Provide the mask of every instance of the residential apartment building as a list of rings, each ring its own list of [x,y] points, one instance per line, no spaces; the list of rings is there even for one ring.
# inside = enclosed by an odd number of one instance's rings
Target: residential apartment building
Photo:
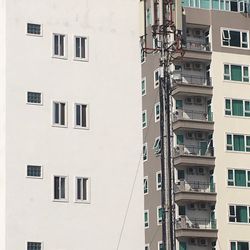
[[[0,250],[58,250],[103,249],[136,250],[144,248],[142,168],[140,161],[142,139],[141,120],[140,67],[138,44],[138,4],[134,1],[95,1],[75,0],[69,1],[47,0],[40,1],[20,0],[0,0],[0,9],[0,136]]]
[[[183,46],[184,56],[174,61],[170,67],[171,81],[171,126],[173,134],[172,158],[174,173],[173,186],[176,218],[175,227],[176,249],[181,250],[211,249],[250,250],[250,164],[250,104],[249,87],[250,46],[249,42],[250,22],[250,1],[222,0],[200,0],[196,1],[186,0],[181,2],[183,7]],[[145,250],[162,250],[161,219],[162,214],[160,193],[161,185],[159,146],[159,77],[159,52],[153,52],[142,57],[142,96],[143,104],[144,164],[145,242]],[[155,1],[145,0],[146,48],[155,48],[156,41],[152,36],[152,26],[161,23],[161,1]]]

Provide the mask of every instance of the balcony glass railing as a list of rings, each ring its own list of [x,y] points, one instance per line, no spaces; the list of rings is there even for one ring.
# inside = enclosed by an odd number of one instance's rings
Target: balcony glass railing
[[[214,156],[214,152],[213,147],[209,146],[210,144],[210,142],[208,141],[203,141],[200,143],[204,145],[199,146],[187,145],[179,145],[174,148],[174,156],[176,157],[182,155],[190,155],[199,156],[212,157]]]
[[[195,111],[191,110],[177,109],[173,116],[173,121],[176,121],[180,119],[194,120],[207,121],[212,121],[212,114],[211,112],[209,113],[202,111]]]
[[[211,219],[193,218],[189,218],[185,216],[181,216],[176,222],[176,228],[179,229],[195,229],[206,230],[210,229],[212,230],[217,229],[217,224],[215,219]]]
[[[177,183],[176,182],[175,188],[176,186],[176,192],[180,192],[184,191],[185,192],[199,192],[210,193],[214,193],[215,191],[215,183],[203,182],[197,181],[193,182],[189,182],[181,181]]]
[[[186,49],[190,50],[203,51],[210,51],[210,44],[206,42],[202,41],[189,40],[187,41],[186,42],[186,46],[185,44]]]
[[[184,74],[180,72],[174,72],[173,79],[173,85],[180,84],[180,83],[185,84],[207,86],[212,86],[212,81],[210,77],[199,76],[199,75]]]

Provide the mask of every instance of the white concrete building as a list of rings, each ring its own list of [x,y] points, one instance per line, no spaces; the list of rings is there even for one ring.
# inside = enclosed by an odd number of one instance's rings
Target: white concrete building
[[[0,0],[0,158],[0,250],[7,250],[126,250],[140,250],[144,249],[142,169],[140,159],[142,145],[140,81],[140,57],[138,47],[138,3],[132,0],[122,1],[99,1],[77,0],[68,1],[50,0],[37,1],[25,0]],[[137,175],[133,191],[130,197],[136,173]]]

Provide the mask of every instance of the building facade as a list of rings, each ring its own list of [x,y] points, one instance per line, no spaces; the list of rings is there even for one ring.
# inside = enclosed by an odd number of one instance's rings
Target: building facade
[[[190,1],[182,1],[183,7],[183,46],[184,56],[180,59],[174,61],[170,68],[171,79],[172,117],[171,125],[173,133],[172,159],[174,170],[174,183],[173,187],[176,219],[175,226],[176,249],[180,250],[213,249],[250,250],[250,206],[249,191],[250,181],[249,149],[250,141],[249,118],[250,100],[248,92],[249,87],[250,46],[249,41],[250,24],[249,1],[212,1],[208,0]],[[142,59],[142,84],[144,145],[147,146],[147,156],[144,163],[144,186],[146,250],[161,250],[161,226],[160,169],[159,150],[157,142],[159,135],[158,83],[159,79],[159,53],[154,52]],[[155,41],[152,37],[152,27],[161,17],[161,2],[146,1],[145,14],[147,37],[147,47],[154,48]]]
[[[142,136],[141,127],[140,66],[138,43],[138,4],[134,1],[83,1],[78,0],[68,1],[46,0],[41,1],[19,0],[0,0],[0,49],[1,53],[0,66],[0,135],[1,139],[0,154],[0,250],[34,250],[127,249],[139,250],[144,248],[142,169],[140,161]]]

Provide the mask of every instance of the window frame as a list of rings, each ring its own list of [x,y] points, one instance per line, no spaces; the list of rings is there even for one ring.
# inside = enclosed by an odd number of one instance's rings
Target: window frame
[[[142,154],[143,158],[143,162],[146,162],[148,159],[148,147],[147,143],[144,143],[143,146],[143,150]],[[146,158],[144,160],[144,147],[145,149],[145,154]]]
[[[156,174],[156,190],[159,191],[161,190],[162,186],[162,175],[161,171],[157,171]],[[158,181],[158,177],[160,174],[161,182]]]
[[[161,139],[159,135],[157,138],[156,136],[153,146],[154,154],[157,155],[159,155],[161,152]]]
[[[32,22],[27,22],[26,25],[26,32],[25,32],[27,36],[42,37],[43,37],[43,25],[40,23],[34,22],[30,21]],[[40,34],[38,34],[28,33],[28,24],[39,25],[40,25]]]
[[[250,205],[240,204],[233,204],[229,203],[228,206],[228,223],[244,224],[246,224],[244,225],[250,224]],[[247,213],[247,222],[238,222],[237,219],[237,208],[238,206],[242,207],[246,207]],[[230,213],[230,207],[233,207],[234,209],[234,213],[232,216]],[[230,221],[230,217],[233,217],[234,219],[234,221]]]
[[[250,83],[249,70],[250,69],[249,65],[243,64],[224,63],[223,66],[223,81],[224,81],[228,82],[226,81],[237,83],[243,83],[247,84]],[[232,66],[240,66],[241,68],[241,81],[233,80],[232,79],[232,69],[231,71]],[[248,76],[244,75],[244,68],[247,68],[248,70]],[[228,66],[229,70],[229,72],[227,75],[225,72],[225,66]],[[244,81],[244,79],[248,79],[248,81]],[[225,79],[227,77],[230,79]]]
[[[40,163],[40,165],[36,164],[26,164],[25,167],[26,165],[25,171],[26,169],[26,175],[25,173],[26,178],[33,179],[43,179],[43,167]],[[28,167],[31,166],[40,167],[40,171],[41,175],[39,176],[32,176],[28,175]]]
[[[55,127],[67,128],[68,126],[68,103],[65,101],[60,101],[54,100],[56,101],[52,101],[52,126]],[[60,121],[59,123],[55,123],[55,111],[54,104],[55,104],[58,103],[60,104],[63,103],[65,104],[65,123],[64,125],[60,124]],[[59,111],[59,120],[61,120],[60,117],[61,116],[60,113],[60,108]]]
[[[61,33],[52,33],[52,58],[63,59],[68,59],[68,38],[67,34]],[[55,36],[63,36],[64,38],[64,55],[57,55],[53,52],[55,52],[55,44],[54,42]],[[59,46],[58,49],[59,50],[60,50]]]
[[[75,129],[78,129],[89,130],[90,126],[88,125],[90,124],[89,117],[89,104],[85,103],[84,103],[76,102],[78,103],[74,103],[73,107],[74,119],[74,125],[73,125]],[[82,106],[85,105],[86,107],[86,125],[85,127],[80,125],[75,124],[77,123],[77,105],[80,105],[82,110]],[[80,123],[82,123],[82,119],[80,119]],[[81,114],[79,115],[81,116]],[[81,118],[83,117],[79,117]]]
[[[160,213],[159,211],[162,209],[163,210],[162,206],[157,206],[157,224],[158,226],[162,225],[162,218],[163,220],[162,216],[160,219],[160,215],[159,217]]]
[[[89,37],[87,36],[74,35],[74,59],[75,61],[79,61],[88,62],[89,60]],[[81,41],[81,38],[85,39],[85,58],[79,57],[76,56],[76,39],[79,38],[80,38]],[[81,53],[81,45],[80,47],[80,55]]]
[[[155,122],[159,122],[160,120],[160,102],[157,102],[156,104],[155,102],[154,109]],[[159,114],[157,114],[157,107],[159,107]]]
[[[231,245],[231,243],[235,243],[235,249],[238,250],[238,243],[248,243],[248,247],[250,250],[250,242],[248,241],[244,241],[234,240],[230,240],[229,243],[229,249],[232,250]]]
[[[42,92],[32,91],[26,91],[26,104],[29,105],[43,106],[43,93]],[[39,103],[28,102],[28,93],[33,93],[40,94],[40,96],[41,102]]]
[[[52,196],[52,201],[57,202],[68,202],[69,200],[69,177],[65,175],[60,175],[60,174],[58,175],[53,175],[52,178],[52,191],[53,189]],[[65,178],[65,198],[61,198],[57,199],[55,197],[55,177],[59,177],[61,180],[61,178]],[[59,196],[61,196],[60,191],[59,192]]]
[[[238,29],[234,29],[223,27],[221,27],[220,30],[221,46],[222,47],[229,48],[242,49],[249,50],[249,31],[247,30]],[[239,32],[240,34],[240,39],[239,44],[240,42],[240,47],[234,46],[230,46],[230,42],[231,38],[230,31]],[[247,35],[247,43],[246,43],[242,41],[243,37],[243,33],[246,33]],[[223,35],[225,34],[224,31],[228,31],[229,37],[230,38],[227,38]],[[223,41],[227,39],[228,45],[223,45]],[[247,44],[247,47],[242,47],[243,42],[245,44]]]
[[[26,246],[25,249],[28,250],[28,243],[41,243],[41,250],[44,250],[44,245],[43,241],[33,241],[27,240],[25,243]]]
[[[74,178],[75,188],[74,186],[75,192],[75,203],[77,203],[90,204],[91,202],[91,179],[90,177],[76,176]],[[86,186],[87,190],[86,191],[86,195],[87,199],[86,200],[80,199],[77,198],[78,187],[77,186],[77,180],[79,179],[83,179],[81,180],[85,179],[87,180],[86,182]]]
[[[154,88],[155,89],[159,87],[160,81],[160,68],[158,68],[154,70],[153,74]],[[156,78],[156,74],[158,71],[158,81]]]
[[[148,124],[147,117],[147,110],[143,110],[142,113],[142,128],[144,128],[142,129],[147,128]],[[145,121],[144,119],[145,116]]]
[[[227,168],[227,183],[227,187],[234,188],[241,188],[245,189],[246,188],[250,188],[250,178],[248,178],[248,171],[249,173],[249,177],[250,175],[250,169],[241,169],[231,168]],[[245,171],[245,176],[246,186],[240,186],[236,185],[235,176],[235,171],[238,171],[236,170]],[[233,173],[233,178],[231,179],[228,178],[229,176],[229,171],[232,171]],[[233,183],[233,185],[229,185],[228,183],[231,182]]]
[[[143,181],[143,189],[144,193],[143,191],[144,195],[145,195],[149,193],[149,187],[148,176],[144,176]],[[146,185],[146,189],[145,188],[145,183],[148,183]],[[145,189],[146,191],[145,193]]]
[[[145,243],[145,250],[150,250],[150,246],[148,242],[146,245]]]
[[[243,153],[250,153],[250,143],[248,146],[247,143],[247,137],[249,137],[249,143],[250,141],[250,135],[233,133],[226,133],[226,152]],[[244,151],[240,151],[234,150],[234,136],[243,136],[244,138]],[[231,138],[231,144],[228,144],[228,140],[227,139],[229,135]],[[230,147],[233,149],[228,149]]]
[[[141,81],[141,84],[142,96],[145,96],[147,94],[146,87],[147,83],[146,85],[146,77],[143,77]],[[144,87],[143,89],[143,84],[142,84],[144,81]]]
[[[149,210],[144,210],[144,227],[145,229],[149,228]],[[145,214],[147,214],[147,222],[145,219]]]

